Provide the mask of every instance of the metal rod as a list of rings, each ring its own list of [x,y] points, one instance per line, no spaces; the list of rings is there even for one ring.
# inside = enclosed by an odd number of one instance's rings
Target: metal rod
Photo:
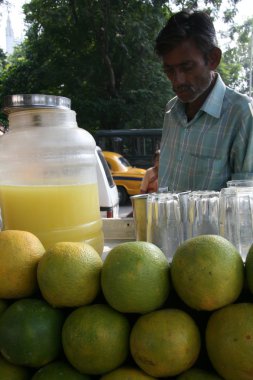
[[[250,68],[249,73],[249,95],[251,98],[252,92],[252,71],[253,55],[253,27],[251,27],[251,31],[250,44],[250,65],[249,70]]]

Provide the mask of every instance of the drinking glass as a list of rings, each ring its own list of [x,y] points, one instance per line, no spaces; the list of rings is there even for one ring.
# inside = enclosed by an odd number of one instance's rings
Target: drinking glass
[[[189,234],[188,221],[188,202],[189,196],[191,193],[191,191],[189,190],[187,191],[176,193],[178,197],[180,206],[180,210],[183,233],[183,242],[192,236]]]
[[[224,237],[232,243],[239,251],[244,261],[245,261],[248,252],[253,242],[253,187],[243,186],[230,186],[230,187],[222,189],[220,193],[220,212],[219,221],[220,235]]]
[[[230,187],[221,189],[220,194],[219,222],[219,234],[228,240],[240,251],[239,233],[238,226],[238,202],[236,194],[236,189],[233,187]]]
[[[158,246],[162,250],[169,261],[171,261],[176,250],[183,240],[183,225],[182,221],[179,196],[169,192],[167,193],[153,193],[148,195],[147,202],[147,241],[151,242]]]
[[[188,206],[187,208],[188,216],[187,237],[189,238],[200,235],[207,234],[219,234],[219,224],[218,220],[219,216],[219,191],[210,191],[206,190],[204,191],[192,191],[188,196]]]
[[[147,194],[142,194],[133,196],[130,197],[132,204],[133,211],[133,215],[135,230],[135,236],[137,241],[147,241],[147,216],[146,212],[147,204]]]
[[[244,180],[231,180],[227,182],[227,187],[253,187],[253,178],[252,180],[248,179]]]

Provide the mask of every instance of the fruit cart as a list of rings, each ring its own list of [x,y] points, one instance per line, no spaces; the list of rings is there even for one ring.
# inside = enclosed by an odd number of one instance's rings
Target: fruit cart
[[[103,228],[105,240],[104,250],[102,255],[102,259],[104,259],[111,248],[112,248],[120,243],[130,241],[135,241],[135,233],[134,218],[123,218],[119,219],[111,218],[103,218]]]

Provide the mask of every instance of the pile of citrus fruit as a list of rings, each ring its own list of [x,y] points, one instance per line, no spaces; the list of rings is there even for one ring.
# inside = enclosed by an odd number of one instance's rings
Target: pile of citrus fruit
[[[249,250],[245,264],[233,245],[224,238],[214,235],[202,235],[185,241],[175,252],[172,262],[168,262],[162,251],[152,243],[142,242],[131,242],[119,244],[111,250],[103,261],[94,248],[85,243],[62,242],[54,245],[46,251],[36,236],[26,231],[9,230],[0,232],[0,380],[138,380],[161,379],[196,380],[253,380],[253,247]]]

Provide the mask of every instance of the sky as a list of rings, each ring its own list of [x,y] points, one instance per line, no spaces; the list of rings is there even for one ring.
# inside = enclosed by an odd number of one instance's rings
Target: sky
[[[238,12],[234,19],[235,23],[237,24],[241,24],[249,18],[253,17],[253,4],[252,0],[240,0],[237,6],[238,10]],[[222,20],[217,20],[219,21],[214,22],[215,27],[217,32],[224,30],[224,29],[226,26]],[[222,16],[222,9],[220,12],[221,18]],[[226,7],[224,4],[223,8],[226,9]]]
[[[253,17],[253,11],[252,0],[240,0],[237,6],[238,8],[238,14],[235,18],[236,23],[240,23],[244,21],[248,18]]]
[[[29,1],[27,0],[9,0],[10,5],[9,10],[9,14],[14,34],[15,38],[15,39],[19,40],[23,38],[24,34],[24,19],[22,9],[22,5]],[[5,49],[5,31],[7,16],[7,7],[1,4],[0,9],[0,46],[4,51]]]
[[[22,9],[22,5],[30,0],[9,0],[10,6],[9,10],[9,14],[12,26],[14,33],[15,39],[21,40],[24,35],[24,26]],[[239,13],[235,19],[236,23],[241,23],[250,17],[253,17],[253,4],[252,0],[240,0],[238,5]],[[7,11],[6,6],[1,5],[0,10],[0,46],[5,52],[5,31],[7,15]],[[223,28],[223,22],[216,22],[215,25],[217,31]]]

